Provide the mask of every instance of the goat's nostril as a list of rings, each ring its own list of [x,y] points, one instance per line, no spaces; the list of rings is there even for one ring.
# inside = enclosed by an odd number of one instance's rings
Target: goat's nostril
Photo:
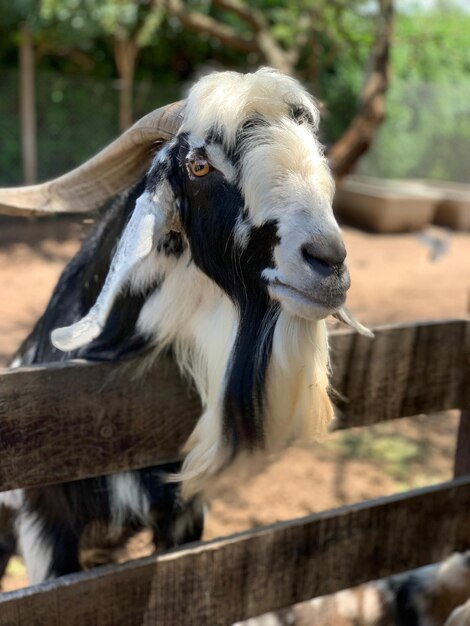
[[[307,245],[303,245],[301,250],[304,260],[311,266],[317,266],[318,264],[322,265],[326,270],[330,267],[329,263],[323,259],[319,257],[312,251],[312,247]]]
[[[327,246],[323,245],[318,245],[314,243],[309,243],[302,245],[301,252],[304,259],[313,269],[320,269],[333,271],[339,275],[344,272],[344,261],[346,257],[346,250],[342,241]]]

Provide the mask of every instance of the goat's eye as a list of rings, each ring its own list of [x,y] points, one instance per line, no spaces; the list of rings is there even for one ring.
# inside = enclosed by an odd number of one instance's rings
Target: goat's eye
[[[202,159],[197,160],[193,161],[189,164],[191,171],[195,176],[200,177],[207,175],[211,170],[211,166],[207,161]]]

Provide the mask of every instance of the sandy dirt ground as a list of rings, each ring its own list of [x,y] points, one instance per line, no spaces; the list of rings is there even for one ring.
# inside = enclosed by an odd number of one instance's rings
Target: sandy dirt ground
[[[204,538],[209,539],[259,525],[296,517],[337,506],[447,479],[451,476],[458,416],[455,411],[433,416],[404,420],[331,435],[310,450],[288,450],[256,476],[224,486],[222,492],[212,504],[208,517]],[[391,322],[458,317],[467,315],[470,298],[470,234],[457,234],[434,228],[428,230],[425,235],[373,235],[345,227],[344,231],[352,280],[348,304],[359,320],[372,326]],[[82,227],[68,223],[38,223],[27,226],[3,221],[0,225],[0,367],[4,366],[44,308],[61,270],[80,245]],[[27,584],[20,559],[13,559],[2,588],[11,589]],[[136,556],[148,552],[147,538],[141,537],[132,545],[131,554]]]

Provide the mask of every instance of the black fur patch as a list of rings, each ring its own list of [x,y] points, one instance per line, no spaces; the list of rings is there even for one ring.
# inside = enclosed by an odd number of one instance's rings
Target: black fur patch
[[[95,302],[104,284],[115,248],[134,208],[136,200],[144,190],[145,183],[143,179],[130,193],[121,195],[108,206],[103,207],[103,216],[84,242],[81,248],[63,272],[54,290],[45,312],[36,324],[32,332],[23,343],[15,356],[21,356],[23,366],[35,363],[65,361],[77,356],[79,352],[65,353],[54,348],[50,340],[50,334],[55,328],[71,325],[86,315]]]
[[[158,284],[154,284],[139,294],[133,294],[127,289],[116,298],[103,330],[97,338],[78,352],[78,356],[89,360],[102,361],[115,361],[134,356],[144,351],[149,343],[149,338],[136,331],[136,325],[142,308],[150,295],[158,288]]]
[[[16,354],[22,359],[22,365],[68,360],[79,355],[91,359],[119,359],[146,349],[146,339],[135,334],[135,323],[146,298],[157,286],[153,285],[139,297],[126,291],[116,299],[102,334],[88,348],[72,353],[64,353],[55,349],[50,342],[50,333],[55,328],[72,324],[84,316],[95,302],[105,281],[116,246],[134,208],[136,200],[146,187],[144,179],[130,193],[122,194],[102,209],[103,216],[83,244],[80,250],[63,272],[45,312]],[[34,518],[43,536],[52,547],[52,552],[49,575],[56,576],[80,570],[78,550],[81,533],[90,522],[97,520],[109,523],[111,519],[111,507],[106,477],[88,479],[33,489],[25,490],[25,508]],[[179,484],[165,484],[162,477],[165,472],[178,472],[179,464],[135,471],[135,475],[149,496],[159,544],[169,546],[181,541],[200,539],[203,516],[200,506],[189,504],[182,507],[179,496]],[[181,537],[174,537],[174,528],[180,528],[179,516],[184,514],[185,520],[192,515],[192,523]],[[131,533],[139,529],[135,518],[122,521]],[[0,558],[6,557],[6,549],[0,548]]]
[[[80,538],[90,521],[99,521],[108,526],[112,520],[112,513],[107,482],[105,477],[97,477],[48,487],[25,490],[25,512],[36,521],[40,535],[52,549],[48,575],[53,577],[68,574],[79,570],[79,548]],[[165,481],[166,474],[180,471],[180,463],[173,463],[155,467],[151,467],[133,472],[149,498],[156,545],[167,548],[185,542],[199,540],[202,533],[203,513],[200,503],[196,500],[186,503],[182,502],[179,495],[179,485]],[[123,528],[127,529],[127,538],[142,529],[142,523],[130,514],[123,522]],[[174,529],[183,527],[182,533],[177,536]],[[182,517],[184,524],[179,521]]]
[[[110,520],[110,504],[105,477],[100,477],[41,488],[25,490],[25,511],[36,520],[37,528],[47,544],[52,547],[51,561],[49,565],[49,576],[59,576],[80,570],[78,548],[80,535],[88,522],[94,519],[103,519]]]
[[[155,518],[154,541],[156,546],[168,548],[185,543],[199,540],[202,536],[203,526],[203,510],[202,505],[198,498],[194,498],[188,502],[183,502],[180,496],[178,483],[169,482],[164,478],[168,474],[173,474],[179,472],[181,468],[181,463],[173,463],[161,466],[148,468],[139,471],[140,482],[149,497],[151,510],[155,512]]]
[[[170,231],[170,232],[157,242],[157,252],[165,254],[167,256],[174,256],[178,259],[183,253],[185,248],[185,244],[182,237],[180,233],[174,231]]]
[[[279,315],[279,306],[259,302],[245,308],[241,313],[240,326],[230,361],[224,401],[224,417],[223,428],[224,436],[233,453],[240,449],[253,449],[264,445],[265,389],[266,376],[272,349],[272,344],[275,326]]]
[[[422,586],[418,576],[412,573],[407,573],[404,575],[399,575],[395,577],[391,577],[387,582],[393,593],[395,600],[393,606],[393,610],[397,623],[401,626],[420,626],[421,622],[415,602],[415,597],[419,596]]]
[[[290,114],[291,118],[299,124],[305,124],[309,126],[313,127],[314,121],[311,113],[305,106],[301,105],[291,105],[290,110]]]
[[[226,396],[224,402],[224,435],[233,452],[241,447],[250,448],[263,445],[264,438],[263,427],[265,379],[271,353],[274,329],[279,313],[278,305],[272,303],[262,276],[262,270],[273,266],[273,249],[278,240],[276,222],[269,222],[258,228],[252,227],[247,240],[242,247],[235,239],[237,222],[244,213],[245,202],[236,180],[230,184],[219,171],[215,170],[200,178],[192,177],[180,167],[189,148],[186,137],[182,135],[179,143],[169,154],[171,165],[168,175],[173,191],[178,199],[180,219],[189,243],[193,261],[209,277],[232,299],[239,313],[240,324],[226,379]]]

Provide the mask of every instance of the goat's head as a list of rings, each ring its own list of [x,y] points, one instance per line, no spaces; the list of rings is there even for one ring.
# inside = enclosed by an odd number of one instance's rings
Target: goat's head
[[[341,309],[349,286],[349,275],[344,263],[346,252],[332,209],[333,182],[316,135],[319,113],[313,101],[296,81],[266,68],[248,76],[231,72],[209,75],[198,82],[190,92],[180,119],[172,117],[173,135],[157,153],[146,176],[146,186],[120,239],[101,294],[87,316],[72,326],[53,331],[53,343],[68,352],[90,343],[101,333],[118,294],[125,288],[137,290],[153,285],[138,322],[140,332],[146,333],[149,344],[174,344],[182,366],[193,374],[206,409],[190,440],[183,475],[190,479],[216,471],[239,451],[270,444],[283,445],[293,440],[309,438],[323,428],[333,414],[328,396],[328,355],[324,317]],[[123,166],[114,164],[116,191],[122,186]],[[136,154],[131,150],[130,164],[135,168]],[[213,306],[203,306],[212,298]]]
[[[220,286],[241,310],[263,296],[277,302],[290,313],[308,319],[321,319],[336,311],[344,302],[350,276],[344,264],[346,253],[332,209],[333,181],[315,135],[319,114],[312,100],[295,81],[268,70],[246,76],[234,73],[212,75],[201,80],[190,93],[182,126],[177,136],[157,157],[147,177],[147,189],[141,201],[146,203],[148,212],[161,214],[162,234],[179,233],[178,237],[190,246],[193,260],[200,269]]]

